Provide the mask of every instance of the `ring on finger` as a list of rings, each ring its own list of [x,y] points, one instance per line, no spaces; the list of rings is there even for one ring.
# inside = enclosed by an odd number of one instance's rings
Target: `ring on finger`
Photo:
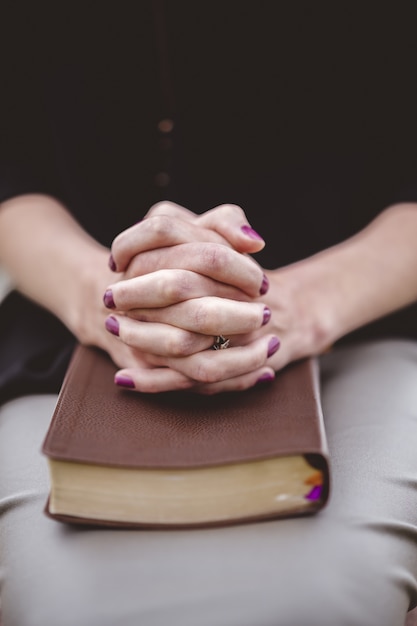
[[[219,335],[215,337],[215,340],[212,346],[213,351],[214,350],[220,350],[228,348],[230,344],[230,339],[226,338],[222,335]]]

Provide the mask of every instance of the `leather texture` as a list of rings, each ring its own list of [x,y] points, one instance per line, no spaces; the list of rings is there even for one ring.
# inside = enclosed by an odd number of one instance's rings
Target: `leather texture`
[[[316,462],[327,468],[327,448],[319,392],[317,362],[313,359],[302,360],[289,366],[277,375],[271,384],[256,387],[245,392],[222,394],[206,398],[193,393],[138,394],[117,388],[113,381],[116,367],[104,353],[93,348],[77,346],[64,381],[51,424],[43,445],[43,452],[50,458],[126,467],[167,468],[207,467],[216,464],[235,463],[274,457],[278,455],[303,454],[317,455]]]
[[[144,523],[139,519],[132,523],[121,522],[118,518],[91,520],[79,514],[75,517],[50,509],[48,500],[45,507],[45,514],[60,521],[72,523],[129,527],[144,526],[164,526],[187,527],[232,524],[271,518],[313,514],[322,509],[328,500],[330,487],[328,453],[320,399],[318,361],[312,358],[298,361],[281,371],[272,383],[243,392],[206,397],[191,393],[140,394],[120,389],[113,382],[116,367],[105,353],[94,348],[78,345],[73,354],[42,449],[44,454],[54,460],[81,462],[100,466],[125,467],[137,469],[185,469],[189,470],[220,465],[233,465],[282,456],[305,455],[311,465],[321,470],[323,483],[320,495],[308,508],[294,503],[283,510],[268,506],[268,510],[249,515],[243,513],[224,519],[187,520]]]

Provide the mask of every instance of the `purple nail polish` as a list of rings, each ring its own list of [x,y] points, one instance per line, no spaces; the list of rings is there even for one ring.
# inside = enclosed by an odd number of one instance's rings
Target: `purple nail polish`
[[[263,320],[262,325],[266,325],[270,320],[271,316],[271,309],[270,311],[269,307],[265,306],[263,314]]]
[[[110,309],[112,309],[116,308],[116,306],[113,298],[113,294],[111,289],[107,289],[103,297],[103,301],[106,307]]]
[[[274,381],[274,377],[271,373],[267,372],[260,376],[256,382],[256,384],[259,384],[271,382],[273,379]]]
[[[318,486],[314,486],[311,490],[305,497],[306,499],[314,501],[320,499],[322,492],[322,487],[323,486],[319,485]]]
[[[272,356],[278,349],[280,346],[280,340],[276,337],[272,337],[268,345],[268,351],[267,356],[268,358]]]
[[[129,377],[125,375],[117,375],[116,373],[114,380],[115,383],[120,386],[127,388],[135,388],[135,385],[133,380]]]
[[[269,287],[269,282],[267,277],[265,276],[267,275],[263,275],[263,278],[260,290],[260,295],[263,295],[268,291]]]
[[[119,323],[115,317],[111,316],[109,316],[105,321],[105,326],[108,331],[113,334],[117,336],[119,336]]]
[[[117,270],[116,264],[112,255],[111,253],[109,259],[108,264],[109,266],[112,271],[116,272]]]
[[[241,228],[242,232],[250,238],[252,239],[259,240],[263,241],[263,238],[253,229],[248,225],[243,225]]]

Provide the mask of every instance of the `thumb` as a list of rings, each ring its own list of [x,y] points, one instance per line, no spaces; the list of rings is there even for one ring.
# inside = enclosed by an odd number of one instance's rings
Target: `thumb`
[[[242,208],[237,205],[231,204],[223,204],[205,212],[197,218],[197,223],[201,226],[215,231],[228,241],[233,248],[238,251],[244,253],[254,253],[263,249],[265,245],[263,238],[251,227]]]

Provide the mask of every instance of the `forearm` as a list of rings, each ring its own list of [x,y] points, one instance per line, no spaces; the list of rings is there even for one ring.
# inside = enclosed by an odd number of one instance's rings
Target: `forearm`
[[[85,296],[101,298],[100,290],[104,288],[111,275],[107,268],[108,250],[99,244],[85,232],[60,203],[51,197],[39,195],[24,195],[9,200],[0,205],[0,262],[10,275],[16,288],[28,297],[57,315],[75,335],[82,338],[89,331],[84,327],[88,324],[87,315],[83,315]],[[97,267],[103,267],[103,285],[99,287],[97,278],[92,274],[97,272]],[[97,283],[97,295],[91,292]]]
[[[389,207],[364,229],[353,237],[308,259],[274,272],[271,280],[293,291],[292,296],[299,304],[299,319],[305,320],[307,332],[311,334],[310,341],[323,347],[356,329],[405,306],[417,300],[417,204],[400,204]]]
[[[40,196],[22,196],[0,205],[0,263],[5,266],[19,290],[57,315],[82,343],[97,346],[108,352],[115,364],[122,368],[118,383],[145,392],[154,392],[195,387],[203,394],[249,387],[265,377],[272,378],[273,372],[267,362],[279,346],[278,338],[268,334],[226,353],[220,361],[216,351],[210,349],[218,332],[218,324],[207,332],[207,316],[214,315],[222,330],[226,328],[217,312],[218,300],[236,293],[244,300],[227,300],[229,307],[236,302],[238,314],[244,307],[244,315],[226,315],[226,322],[232,316],[237,327],[242,324],[245,331],[265,325],[269,320],[269,310],[260,302],[249,302],[251,293],[241,292],[240,285],[257,296],[268,288],[261,268],[246,256],[233,251],[229,246],[204,239],[205,229],[199,226],[193,230],[193,241],[203,230],[203,239],[210,247],[202,273],[193,271],[193,260],[200,269],[200,255],[192,254],[185,284],[182,272],[176,272],[177,263],[171,258],[171,271],[165,272],[170,245],[160,259],[162,266],[149,269],[147,273],[155,274],[159,268],[165,277],[175,275],[167,286],[167,294],[186,294],[191,306],[204,299],[191,293],[195,285],[200,296],[206,294],[208,282],[214,290],[215,305],[198,307],[197,314],[191,311],[190,316],[202,319],[202,327],[186,331],[187,311],[176,326],[163,319],[136,320],[115,308],[121,296],[117,283],[127,284],[126,275],[112,273],[108,266],[109,252],[88,236],[61,205],[51,198]],[[209,277],[225,271],[225,264],[240,287],[224,285],[225,292],[216,293],[216,285],[223,286],[220,282]],[[155,307],[155,294],[162,285],[158,277],[151,275],[150,294]],[[173,307],[160,305],[146,314],[158,315]],[[182,248],[178,244],[177,254],[182,268]],[[113,289],[116,302],[108,295],[108,285]],[[111,310],[105,308],[103,298],[107,290],[106,304]],[[263,246],[256,237],[255,247]],[[201,282],[206,286],[201,293]],[[182,297],[178,306],[185,304]],[[179,273],[179,284],[175,279]]]
[[[341,281],[340,294],[334,301],[335,316],[339,321],[335,326],[335,333],[340,336],[352,330],[406,306],[417,300],[417,204],[402,204],[390,207],[383,212],[366,228],[357,235],[340,246],[335,252],[335,257],[328,262],[335,263],[334,270],[338,272]]]

